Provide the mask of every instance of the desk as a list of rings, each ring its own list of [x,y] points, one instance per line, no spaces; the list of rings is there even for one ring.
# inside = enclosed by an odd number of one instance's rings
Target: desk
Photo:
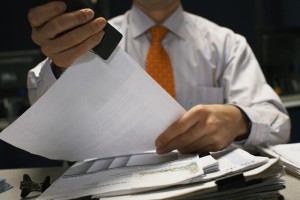
[[[20,199],[24,200],[24,199],[20,197],[21,192],[20,187],[20,182],[21,182],[23,178],[23,174],[28,174],[34,182],[39,183],[43,182],[46,176],[50,176],[50,182],[52,183],[62,175],[68,168],[66,167],[52,167],[50,168],[34,168],[14,169],[0,170],[0,177],[6,179],[6,180],[9,184],[13,186],[13,188],[3,193],[0,193],[0,200],[18,200]],[[37,192],[33,192],[28,195],[29,198],[25,198],[28,199],[36,199],[36,197],[41,193]]]
[[[54,168],[40,168],[20,169],[16,169],[0,170],[0,177],[6,179],[8,183],[15,187],[5,192],[0,194],[0,200],[16,200],[20,199],[25,200],[20,197],[20,191],[19,187],[24,173],[28,173],[34,182],[43,182],[44,177],[49,175],[50,177],[51,183],[61,176],[67,169],[67,167],[56,167]],[[288,174],[286,174],[283,178],[286,182],[286,189],[280,191],[285,198],[285,200],[293,200],[300,199],[300,180]],[[32,192],[34,193],[30,193],[28,198],[25,198],[31,200],[36,198],[40,193],[36,193]]]

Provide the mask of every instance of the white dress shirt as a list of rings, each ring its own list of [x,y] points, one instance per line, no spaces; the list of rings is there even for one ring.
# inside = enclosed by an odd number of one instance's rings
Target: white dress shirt
[[[244,37],[241,36],[226,28],[221,27],[210,21],[201,17],[185,12],[181,6],[162,24],[170,30],[162,42],[170,57],[174,74],[176,91],[176,100],[187,110],[198,104],[234,104],[244,111],[252,123],[251,132],[247,140],[243,142],[244,147],[251,147],[259,145],[270,144],[283,143],[288,141],[290,136],[290,122],[289,117],[278,96],[267,83],[256,58]],[[124,35],[120,45],[140,66],[144,68],[147,54],[151,40],[150,36],[146,31],[155,24],[149,17],[136,7],[134,6],[123,15],[114,18],[109,22]],[[49,59],[46,59],[28,73],[28,86],[29,96],[32,103],[36,101],[56,80],[51,70]]]

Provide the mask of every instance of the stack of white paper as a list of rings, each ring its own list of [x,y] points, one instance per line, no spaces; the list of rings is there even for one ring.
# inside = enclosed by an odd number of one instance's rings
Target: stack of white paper
[[[282,198],[278,192],[279,190],[284,189],[284,181],[280,179],[283,169],[281,163],[278,159],[267,159],[267,163],[249,170],[244,171],[243,173],[235,176],[223,176],[223,178],[217,178],[210,181],[202,182],[198,182],[191,184],[180,185],[159,190],[135,194],[110,197],[101,197],[101,195],[94,195],[93,198],[99,198],[102,200],[137,200],[144,199],[142,200],[159,199],[186,199],[188,200],[193,199],[222,200],[226,199],[230,200],[235,199],[243,200],[245,199],[249,200],[266,199],[278,199]],[[241,181],[235,178],[235,177],[242,177]],[[225,180],[225,183],[220,184],[221,180]]]
[[[73,166],[59,179],[38,198],[41,199],[69,199],[93,195],[93,198],[110,199],[153,199],[178,198],[185,198],[189,199],[196,197],[206,198],[217,197],[231,197],[236,193],[248,193],[249,195],[260,194],[266,195],[266,191],[273,195],[277,195],[277,191],[284,187],[284,183],[278,178],[282,168],[278,160],[265,157],[256,157],[240,149],[234,149],[215,153],[200,158],[196,155],[180,155],[178,159],[175,152],[161,156],[152,153],[103,159],[98,159],[78,162]],[[242,177],[241,182],[236,182],[233,186],[230,178],[228,183],[219,184],[217,180],[222,179],[226,180],[233,175]],[[213,172],[204,173],[202,168],[215,168]]]
[[[274,157],[279,157],[282,161],[286,167],[287,172],[299,178],[300,178],[300,162],[299,158],[300,150],[300,143],[293,143],[289,144],[283,144],[271,146],[268,146],[264,148],[260,148],[260,151]]]
[[[265,157],[254,156],[247,152],[241,149],[235,149],[231,150],[226,150],[214,153],[211,153],[212,157],[216,159],[218,162],[219,166],[219,170],[213,173],[208,173],[203,176],[198,177],[193,181],[196,182],[203,182],[212,180],[225,176],[232,175],[243,172],[249,169],[253,169],[254,168],[262,165],[268,163],[269,159]]]
[[[174,185],[185,184],[191,182],[192,178],[200,176],[204,174],[201,166],[205,166],[205,160],[209,160],[209,158],[203,159],[199,158],[198,155],[191,155],[178,159],[177,153],[172,153],[161,156],[154,153],[150,154],[140,154],[136,155],[102,159],[91,160],[77,163],[64,173],[64,175],[59,179],[37,199],[68,199],[97,194],[102,197],[107,196],[114,196],[156,190]],[[212,160],[217,163],[211,156],[207,156]]]

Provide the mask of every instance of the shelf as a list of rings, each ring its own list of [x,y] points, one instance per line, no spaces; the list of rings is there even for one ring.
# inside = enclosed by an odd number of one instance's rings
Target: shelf
[[[3,118],[0,118],[0,131],[1,131],[7,127],[8,127],[10,123],[7,119]]]
[[[300,105],[300,94],[294,94],[296,95],[292,95],[282,96],[280,97],[282,101],[284,106],[287,108],[299,107]]]

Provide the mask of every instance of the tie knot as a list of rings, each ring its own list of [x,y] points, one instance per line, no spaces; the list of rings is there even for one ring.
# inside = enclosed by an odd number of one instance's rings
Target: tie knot
[[[156,26],[151,27],[148,32],[152,35],[152,41],[159,41],[159,42],[164,38],[168,31],[169,30],[165,27],[160,25],[156,25]]]

